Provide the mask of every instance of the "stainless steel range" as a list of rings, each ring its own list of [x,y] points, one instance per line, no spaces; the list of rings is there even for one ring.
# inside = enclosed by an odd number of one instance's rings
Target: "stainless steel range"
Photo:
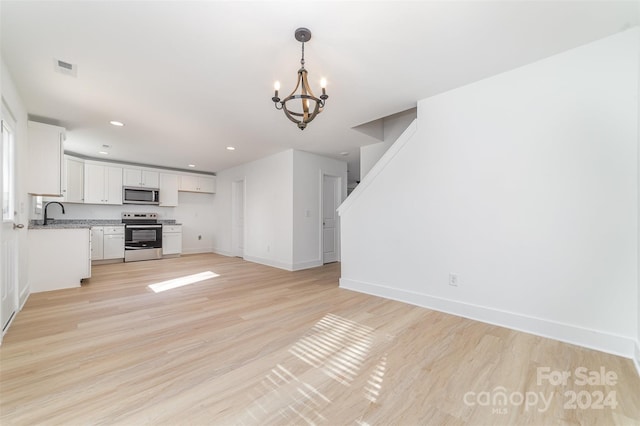
[[[158,259],[162,258],[162,224],[158,223],[156,213],[121,213],[122,223],[125,224],[125,262]]]

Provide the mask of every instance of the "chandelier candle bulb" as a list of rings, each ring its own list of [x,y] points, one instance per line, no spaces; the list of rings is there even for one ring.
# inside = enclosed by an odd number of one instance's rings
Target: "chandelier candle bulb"
[[[274,96],[272,99],[272,101],[276,103],[280,101],[279,94],[280,86],[280,82],[278,81],[277,80],[274,84],[275,95]]]

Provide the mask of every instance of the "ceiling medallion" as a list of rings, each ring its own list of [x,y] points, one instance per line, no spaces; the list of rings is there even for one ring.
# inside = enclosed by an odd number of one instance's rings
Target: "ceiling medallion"
[[[328,97],[326,93],[326,80],[322,79],[321,84],[322,94],[319,98],[314,95],[309,86],[307,76],[307,71],[304,66],[305,62],[304,57],[304,43],[311,39],[311,31],[306,28],[298,28],[295,32],[295,36],[296,40],[302,43],[302,48],[301,67],[298,71],[298,76],[297,83],[291,94],[282,100],[279,97],[278,92],[280,88],[280,84],[278,81],[274,84],[275,94],[272,100],[277,110],[283,110],[286,116],[297,125],[299,129],[304,130],[309,122],[310,122],[324,109],[325,101]],[[296,94],[299,88],[300,92]]]

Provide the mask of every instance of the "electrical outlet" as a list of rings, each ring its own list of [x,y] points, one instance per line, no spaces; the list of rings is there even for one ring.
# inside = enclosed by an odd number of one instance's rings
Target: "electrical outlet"
[[[450,273],[449,276],[449,285],[452,286],[458,286],[459,280],[459,275],[456,273]]]

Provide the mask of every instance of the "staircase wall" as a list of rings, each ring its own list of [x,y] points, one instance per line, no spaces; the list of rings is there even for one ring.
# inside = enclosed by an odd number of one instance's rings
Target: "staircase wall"
[[[638,330],[638,31],[638,27],[508,72],[418,102],[418,121],[392,146],[340,208],[342,224],[342,270],[341,287],[385,297],[621,355],[631,358]],[[457,286],[450,285],[452,273],[457,279]]]

